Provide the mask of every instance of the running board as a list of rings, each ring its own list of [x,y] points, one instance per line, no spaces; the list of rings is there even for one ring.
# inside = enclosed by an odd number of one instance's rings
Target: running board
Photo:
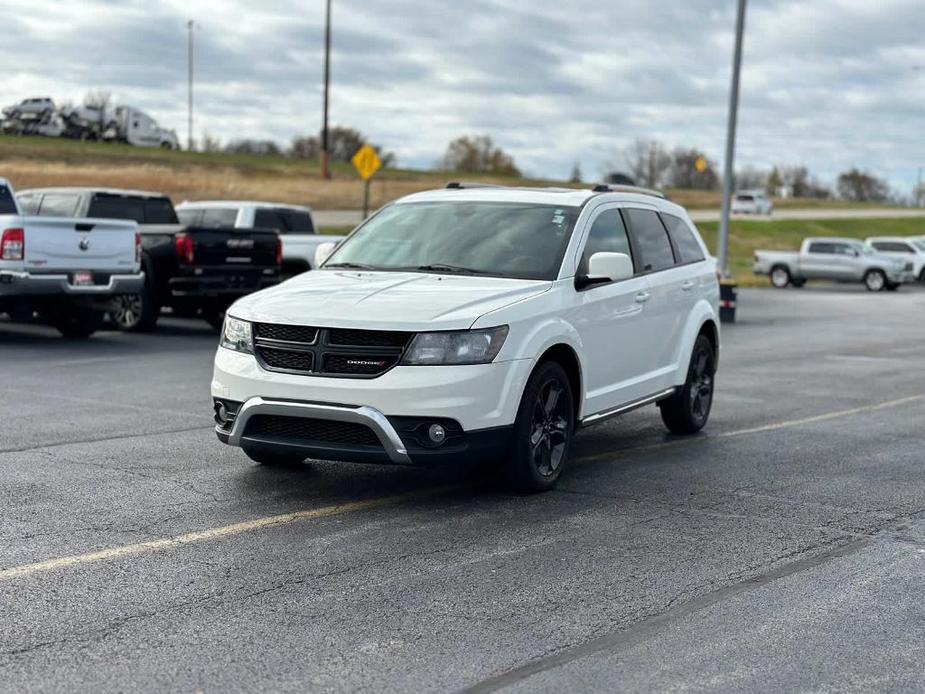
[[[677,390],[676,386],[655,394],[632,402],[610,410],[587,416],[581,420],[580,426],[587,426],[601,422],[611,418],[659,401],[674,394]]]

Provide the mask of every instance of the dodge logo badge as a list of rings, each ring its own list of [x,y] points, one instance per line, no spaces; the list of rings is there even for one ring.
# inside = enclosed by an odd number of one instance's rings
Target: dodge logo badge
[[[87,251],[90,245],[90,241],[88,236],[82,236],[78,244],[81,251]]]
[[[347,366],[364,367],[373,367],[382,368],[387,363],[383,361],[371,360],[347,359]]]

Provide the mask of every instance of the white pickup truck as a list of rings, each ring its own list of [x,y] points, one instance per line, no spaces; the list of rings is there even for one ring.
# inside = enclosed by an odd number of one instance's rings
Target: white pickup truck
[[[800,288],[808,280],[824,280],[863,283],[869,291],[896,290],[901,284],[915,281],[912,262],[879,253],[869,245],[854,239],[817,237],[804,239],[799,252],[792,252],[759,250],[755,252],[753,270],[756,274],[769,276],[773,287],[783,288],[789,285]]]
[[[135,221],[23,216],[11,186],[6,180],[0,178],[0,313],[18,321],[38,320],[54,325],[64,337],[87,337],[97,329],[102,317],[119,295],[138,292],[144,284],[144,273],[140,271],[141,242]]]
[[[345,236],[318,235],[310,207],[265,202],[245,201],[185,201],[176,207],[177,215],[182,223],[194,226],[272,229],[278,232],[282,243],[282,257],[281,278],[284,280],[317,267],[316,250],[324,243],[339,243]]]

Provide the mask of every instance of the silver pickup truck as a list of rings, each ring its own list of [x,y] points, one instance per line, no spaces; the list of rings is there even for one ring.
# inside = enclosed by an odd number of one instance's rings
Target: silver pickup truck
[[[773,287],[782,288],[789,286],[800,287],[808,280],[826,280],[840,282],[863,283],[869,291],[896,290],[901,284],[915,281],[912,262],[879,253],[863,242],[854,239],[817,237],[805,239],[799,251],[794,252],[759,250],[754,253],[754,270],[756,274],[769,276]]]
[[[18,321],[38,320],[54,325],[64,337],[87,337],[97,329],[105,312],[110,311],[121,295],[140,291],[146,277],[140,268],[141,242],[135,221],[119,221],[99,218],[79,219],[62,214],[46,217],[24,216],[12,189],[6,180],[0,178],[0,313]]]

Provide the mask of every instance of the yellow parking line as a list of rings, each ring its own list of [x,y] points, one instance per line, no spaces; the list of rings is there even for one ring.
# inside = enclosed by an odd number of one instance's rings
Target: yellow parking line
[[[839,419],[860,414],[864,414],[897,407],[917,402],[925,401],[925,393],[889,401],[797,419],[784,421],[766,425],[712,434],[707,434],[697,437],[679,438],[652,444],[579,457],[574,461],[587,462],[613,458],[624,454],[680,446],[700,442],[737,437],[753,434],[776,431],[819,422]]]
[[[86,564],[139,555],[188,545],[231,537],[258,530],[285,525],[304,520],[315,519],[395,505],[408,501],[436,495],[453,489],[453,487],[439,487],[404,494],[358,501],[267,517],[156,540],[121,546],[85,554],[68,556],[0,570],[0,580],[9,580]]]
[[[395,505],[460,489],[460,486],[445,486],[391,496],[351,502],[267,517],[156,540],[121,546],[85,554],[68,556],[0,570],[0,581],[9,580],[86,564],[133,556],[231,537],[267,528],[291,524],[299,521],[322,518]],[[773,431],[887,409],[925,400],[923,394],[856,408],[838,411],[756,427],[737,430],[696,438],[679,439],[577,458],[574,460],[584,462],[614,457],[636,452],[682,445],[702,441],[728,438]]]

